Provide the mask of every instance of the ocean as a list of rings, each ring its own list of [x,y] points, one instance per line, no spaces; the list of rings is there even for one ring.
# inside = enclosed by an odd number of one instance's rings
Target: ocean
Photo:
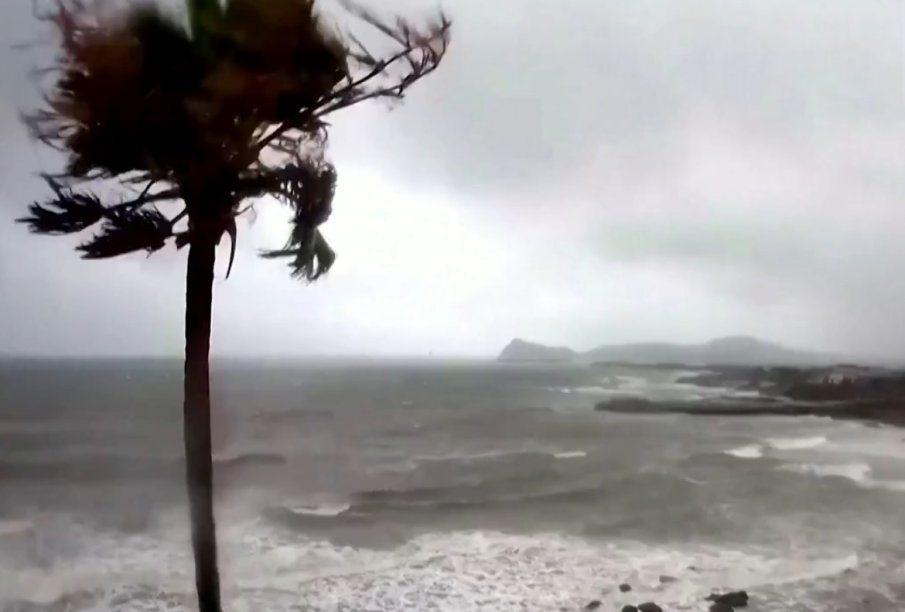
[[[747,589],[752,612],[869,612],[905,609],[905,432],[894,428],[816,418],[606,414],[593,411],[594,403],[612,395],[693,399],[721,391],[676,383],[680,372],[565,366],[506,365],[487,362],[215,361],[213,373],[217,514],[222,579],[226,611],[370,611],[577,611],[595,599],[608,611],[651,600],[670,610],[707,610],[706,596],[716,590]],[[191,611],[195,606],[181,452],[181,362],[163,360],[0,360],[0,611]]]

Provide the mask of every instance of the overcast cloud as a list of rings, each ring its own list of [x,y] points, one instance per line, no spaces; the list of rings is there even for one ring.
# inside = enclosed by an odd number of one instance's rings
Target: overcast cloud
[[[340,254],[332,274],[309,288],[291,280],[282,264],[257,259],[257,248],[283,244],[286,211],[263,203],[254,224],[241,228],[239,252],[232,279],[216,283],[214,349],[217,354],[402,354],[493,355],[513,336],[587,349],[601,343],[647,340],[698,341],[725,334],[753,334],[792,345],[905,358],[905,7],[901,0],[631,0],[451,0],[444,6],[454,20],[453,46],[445,64],[391,112],[379,104],[335,117],[331,153],[341,173],[334,215],[323,229]],[[56,160],[27,139],[16,114],[36,101],[27,73],[47,50],[8,51],[11,44],[35,37],[29,2],[5,2],[0,11],[0,156],[0,352],[54,354],[174,354],[181,352],[184,254],[171,251],[104,262],[83,262],[71,249],[77,240],[33,237],[11,221],[44,194],[34,172],[53,169]],[[394,0],[393,6],[428,14],[434,2]]]

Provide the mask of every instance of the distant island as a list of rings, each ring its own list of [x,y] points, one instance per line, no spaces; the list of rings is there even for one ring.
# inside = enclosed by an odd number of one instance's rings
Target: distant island
[[[502,362],[616,363],[652,366],[656,365],[673,366],[744,365],[748,366],[763,365],[807,367],[832,364],[841,361],[840,357],[792,348],[748,336],[732,336],[716,339],[700,344],[642,343],[603,345],[586,352],[579,352],[566,347],[548,346],[515,338],[503,349],[498,358]]]
[[[526,341],[516,338],[511,341],[503,350],[498,358],[499,361],[516,362],[570,362],[576,360],[578,353],[566,347],[553,347]]]

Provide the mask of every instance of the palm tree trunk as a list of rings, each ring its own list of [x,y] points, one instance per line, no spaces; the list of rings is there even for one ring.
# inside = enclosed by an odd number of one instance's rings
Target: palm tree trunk
[[[216,241],[200,232],[192,241],[189,251],[186,284],[184,395],[184,436],[186,460],[186,474],[190,511],[196,585],[200,612],[221,612],[215,526],[213,508],[213,477],[211,450],[209,356],[211,324],[212,292]]]

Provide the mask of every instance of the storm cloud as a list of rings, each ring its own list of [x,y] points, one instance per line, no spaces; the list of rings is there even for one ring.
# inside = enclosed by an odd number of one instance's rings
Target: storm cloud
[[[313,287],[298,285],[280,264],[257,260],[256,249],[283,243],[286,211],[261,201],[254,223],[241,227],[239,254],[231,280],[216,283],[214,349],[217,354],[406,354],[491,355],[514,335],[584,349],[600,343],[645,340],[693,341],[743,332],[803,347],[905,358],[905,255],[901,237],[905,222],[905,10],[898,0],[799,0],[711,0],[604,2],[585,0],[455,0],[444,7],[454,21],[453,45],[445,64],[398,108],[376,104],[335,117],[330,151],[341,172],[334,214],[324,230],[340,255],[332,275]],[[4,52],[0,66],[0,280],[0,352],[54,354],[178,354],[181,344],[183,254],[170,251],[101,263],[80,261],[71,249],[76,240],[32,237],[11,221],[44,192],[34,173],[55,168],[58,160],[27,139],[17,114],[38,100],[27,71],[45,60],[49,49],[39,46]],[[7,47],[39,36],[28,2],[0,6],[0,41]],[[377,8],[431,14],[434,2],[397,0]]]

